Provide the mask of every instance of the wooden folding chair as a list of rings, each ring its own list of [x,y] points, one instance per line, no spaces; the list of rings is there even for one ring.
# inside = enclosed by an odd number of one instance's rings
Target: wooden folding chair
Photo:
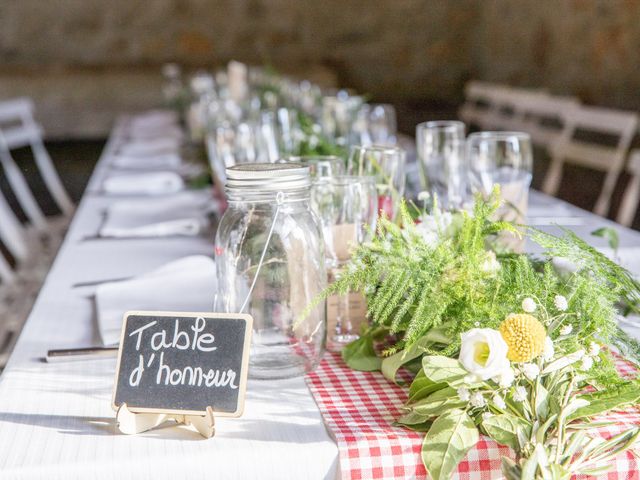
[[[628,149],[638,125],[638,115],[635,113],[603,108],[577,106],[563,112],[563,120],[567,125],[562,134],[551,147],[551,164],[543,183],[543,192],[556,196],[561,182],[564,163],[570,163],[606,173],[605,181],[594,208],[595,213],[604,216],[608,213],[611,197],[618,178],[623,168]],[[601,140],[605,138],[611,140],[605,145]],[[601,137],[600,141],[596,142],[596,137]]]
[[[518,91],[512,93],[511,100],[515,114],[511,120],[511,124],[509,128],[518,131],[524,131],[530,134],[533,143],[545,148],[550,151],[552,145],[556,143],[568,126],[564,120],[566,113],[579,106],[580,102],[575,98],[542,94],[534,92]]]
[[[636,215],[640,199],[640,149],[635,149],[630,152],[626,169],[630,176],[629,182],[625,189],[619,209],[617,214],[616,221],[626,226],[631,226]]]
[[[34,156],[35,162],[47,188],[56,203],[64,215],[69,215],[74,211],[74,206],[63,185],[43,142],[43,130],[33,117],[34,107],[32,101],[27,98],[18,98],[11,100],[0,102],[0,159],[13,189],[25,212],[32,222],[39,227],[43,226],[44,219],[43,215],[10,153],[14,149],[29,146]]]

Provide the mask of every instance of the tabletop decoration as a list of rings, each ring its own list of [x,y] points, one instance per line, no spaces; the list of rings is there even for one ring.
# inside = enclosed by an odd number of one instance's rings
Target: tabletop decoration
[[[170,420],[194,426],[203,437],[210,438],[215,434],[214,416],[237,417],[243,415],[253,318],[249,315],[182,312],[132,311],[124,314],[112,404],[117,413],[118,428],[125,434],[141,433]]]
[[[590,432],[604,424],[597,416],[639,402],[640,382],[619,375],[611,348],[618,348],[630,360],[638,362],[640,348],[618,328],[616,320],[623,298],[627,303],[637,300],[640,289],[629,273],[567,230],[561,238],[493,219],[501,203],[498,188],[486,199],[477,196],[473,211],[445,212],[439,209],[437,200],[421,195],[424,207],[401,205],[402,228],[384,218],[379,221],[376,239],[357,248],[343,275],[326,289],[324,295],[360,290],[366,295],[371,327],[343,350],[343,358],[351,368],[368,371],[379,370],[390,380],[397,381],[401,366],[415,376],[409,387],[408,400],[397,424],[424,433],[422,460],[433,479],[449,478],[482,433],[513,450],[514,456],[503,456],[502,471],[507,479],[538,478],[564,479],[576,474],[594,474],[605,470],[613,456],[633,447],[640,433],[639,427],[631,427],[606,441]],[[492,248],[498,233],[505,231],[527,235],[546,250],[542,258]],[[553,258],[562,257],[574,265],[572,270],[554,268]],[[418,221],[414,223],[411,210],[417,210]]]

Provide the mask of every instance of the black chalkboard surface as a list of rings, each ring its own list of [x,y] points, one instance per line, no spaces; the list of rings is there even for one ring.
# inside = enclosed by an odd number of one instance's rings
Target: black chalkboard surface
[[[248,315],[182,312],[149,312],[139,311],[125,313],[121,337],[112,407],[116,409],[125,402],[131,412],[171,413],[193,415],[203,414],[210,405],[216,416],[240,416],[243,410],[247,376],[252,317]]]

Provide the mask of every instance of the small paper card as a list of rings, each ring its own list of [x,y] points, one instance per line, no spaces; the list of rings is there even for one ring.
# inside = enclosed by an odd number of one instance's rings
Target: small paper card
[[[124,402],[132,413],[162,413],[192,415],[203,415],[210,406],[215,416],[237,417],[243,413],[252,325],[252,316],[244,314],[221,314],[213,313],[136,311],[125,313],[122,329],[112,406],[117,410]]]

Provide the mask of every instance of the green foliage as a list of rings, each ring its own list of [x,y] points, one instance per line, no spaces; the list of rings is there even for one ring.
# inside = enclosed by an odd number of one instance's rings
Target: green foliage
[[[626,345],[628,350],[637,355],[640,348],[627,340],[617,327],[616,318],[620,298],[637,299],[640,291],[638,285],[628,272],[569,231],[559,238],[530,228],[528,235],[545,249],[545,257],[536,259],[524,254],[506,253],[497,256],[486,248],[500,235],[519,233],[511,223],[491,220],[500,204],[498,191],[486,200],[477,199],[472,213],[459,212],[445,235],[442,231],[438,241],[426,241],[420,229],[414,222],[407,205],[401,205],[402,228],[384,218],[380,219],[377,234],[373,241],[358,248],[344,274],[326,290],[325,295],[353,291],[363,291],[367,299],[369,317],[373,326],[386,328],[398,340],[386,347],[385,355],[392,355],[393,360],[383,361],[386,376],[392,379],[400,366],[421,354],[454,356],[460,347],[460,334],[475,327],[497,328],[508,314],[522,310],[521,303],[526,296],[535,299],[544,318],[550,319],[545,326],[553,339],[559,338],[560,327],[571,326],[573,334],[562,339],[556,346],[561,351],[573,352],[579,348],[587,348],[591,341],[615,345]],[[593,384],[599,386],[613,385],[619,381],[612,361],[606,355],[592,370]],[[557,271],[550,260],[555,257],[563,257],[577,265],[579,270],[568,274]],[[559,311],[553,302],[557,294],[567,298],[569,308],[565,313]],[[440,333],[436,338],[426,339],[435,332]]]
[[[449,479],[459,463],[470,449],[477,444],[479,436],[478,431],[473,422],[466,412],[458,409],[454,409],[438,417],[425,436],[422,448],[422,459],[432,479],[437,480]]]

